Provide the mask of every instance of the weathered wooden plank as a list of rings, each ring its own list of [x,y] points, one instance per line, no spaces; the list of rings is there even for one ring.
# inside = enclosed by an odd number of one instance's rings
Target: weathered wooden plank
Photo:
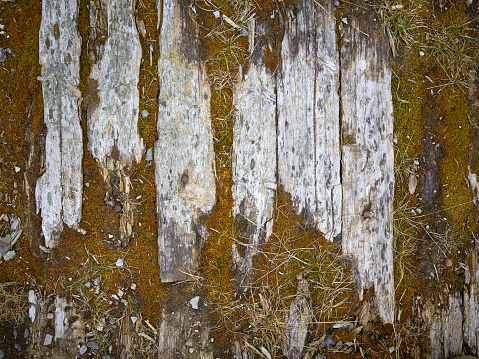
[[[444,295],[434,301],[428,300],[424,305],[421,312],[421,316],[429,330],[430,350],[426,357],[432,359],[437,359],[448,358],[462,354],[463,336],[462,326],[463,320],[463,315],[462,310],[463,302],[461,293],[456,291],[451,293],[446,292]]]
[[[215,185],[213,139],[210,118],[210,90],[204,66],[199,58],[199,29],[197,23],[191,20],[187,0],[164,0],[162,10],[163,18],[160,36],[160,55],[158,67],[160,82],[159,113],[157,130],[158,140],[155,145],[155,155],[157,195],[159,226],[158,240],[160,273],[162,282],[169,282],[187,279],[189,273],[196,271],[200,243],[207,233],[201,222],[201,216],[211,211],[215,202]]]
[[[289,359],[303,359],[308,332],[308,328],[312,322],[313,312],[311,304],[309,288],[307,280],[300,278],[299,279],[296,295],[290,305],[290,308],[286,318],[285,337],[283,344],[283,354]]]
[[[143,142],[138,132],[139,94],[137,86],[139,78],[140,63],[142,55],[140,42],[135,23],[134,12],[135,0],[106,0],[98,2],[97,6],[91,6],[90,10],[93,14],[91,28],[106,28],[104,42],[97,50],[97,56],[88,80],[86,97],[88,102],[88,149],[99,162],[106,182],[111,186],[110,196],[122,204],[122,212],[120,218],[120,238],[125,245],[132,235],[133,229],[133,214],[135,209],[132,201],[129,197],[131,183],[128,172],[136,164],[140,162],[144,149]]]
[[[158,330],[158,359],[171,358],[208,359],[213,359],[213,345],[210,340],[209,313],[208,308],[200,297],[183,290],[180,286],[176,286],[168,302],[163,304],[160,323]],[[195,305],[190,304],[194,301]],[[196,330],[192,331],[193,326]]]
[[[29,292],[30,314],[30,320],[29,331],[31,338],[27,350],[28,357],[37,357],[57,359],[78,356],[80,346],[85,344],[85,324],[76,304],[62,296],[50,297],[43,297],[32,290]]]
[[[263,51],[261,47],[257,47],[252,56],[252,61],[246,74],[237,84],[234,93],[233,103],[236,109],[234,120],[233,159],[233,214],[236,218],[239,235],[248,241],[244,248],[238,249],[235,244],[232,248],[233,260],[241,275],[239,286],[248,286],[253,278],[253,258],[272,232],[273,222],[273,209],[276,187],[276,111],[275,76],[264,66]],[[244,257],[238,253],[244,249]]]
[[[294,17],[291,9],[285,25],[285,33],[281,48],[281,66],[278,75],[278,167],[279,184],[291,195],[299,212],[308,224],[313,225],[326,235],[327,240],[331,240],[341,232],[340,134],[339,109],[339,55],[337,45],[333,2],[325,1],[320,4],[312,0],[300,0],[297,5]]]
[[[45,246],[49,248],[54,247],[63,229],[63,223],[73,228],[77,226],[81,218],[82,194],[82,178],[81,163],[83,154],[82,137],[79,111],[81,96],[77,87],[79,83],[79,63],[81,48],[81,40],[78,33],[78,2],[74,0],[65,0],[57,1],[45,0],[42,4],[42,18],[39,36],[39,60],[42,67],[41,76],[44,107],[44,120],[47,130],[45,145],[47,149],[45,161],[45,171],[37,182],[35,195],[37,204],[37,211],[41,211],[42,221],[42,228],[45,239]]]
[[[357,265],[358,273],[358,288],[361,299],[363,290],[374,284],[380,317],[385,322],[391,323],[394,318],[393,245],[392,209],[394,190],[393,159],[393,110],[390,84],[391,74],[388,65],[388,43],[379,24],[373,21],[373,14],[367,12],[363,14],[358,12],[346,18],[349,25],[344,25],[344,33],[341,49],[341,64],[342,144],[342,187],[343,191],[342,222],[342,243],[343,253],[352,257]]]

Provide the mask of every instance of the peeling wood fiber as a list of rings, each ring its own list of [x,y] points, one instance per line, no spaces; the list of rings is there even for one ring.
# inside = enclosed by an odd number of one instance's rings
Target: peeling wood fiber
[[[213,138],[210,117],[210,99],[211,95],[204,65],[199,58],[199,32],[198,25],[192,21],[188,12],[188,3],[183,0],[163,0],[162,23],[160,34],[160,55],[158,67],[160,82],[158,133],[158,140],[155,145],[155,179],[157,187],[157,199],[159,223],[158,239],[160,274],[162,282],[170,282],[188,279],[190,274],[196,272],[201,241],[208,235],[201,221],[201,216],[211,211],[215,203],[215,185]]]
[[[93,65],[90,77],[97,86],[88,90],[94,94],[89,94],[90,99],[88,117],[88,149],[104,166],[108,166],[107,159],[113,157],[121,163],[121,167],[127,167],[140,162],[144,149],[143,142],[138,132],[139,92],[137,88],[142,51],[134,17],[134,0],[109,0],[104,2],[107,16],[108,36],[100,51],[101,55],[98,61]]]
[[[296,17],[290,12],[285,24],[285,33],[281,48],[281,69],[278,74],[278,170],[279,184],[283,186],[284,190],[291,194],[298,211],[306,222],[320,230],[329,241],[341,232],[340,134],[339,115],[339,56],[335,31],[336,23],[333,4],[330,0],[321,7],[309,0],[302,0],[297,2]]]
[[[235,244],[232,248],[233,260],[242,277],[240,285],[249,285],[252,278],[253,258],[258,252],[262,244],[267,241],[272,231],[274,202],[276,189],[276,112],[275,77],[264,65],[262,50],[259,46],[253,55],[259,59],[250,64],[247,74],[237,85],[234,94],[233,103],[235,108],[233,149],[234,153],[233,166],[233,186],[232,191],[234,204],[233,209],[233,214],[236,218],[240,236],[249,240],[242,258]]]
[[[390,83],[391,73],[388,67],[388,44],[380,26],[372,20],[372,13],[352,15],[347,21],[352,24],[345,26],[341,49],[341,102],[343,111],[342,124],[342,182],[343,196],[342,219],[343,223],[342,241],[343,253],[352,257],[357,266],[358,274],[357,280],[360,298],[364,289],[374,286],[380,316],[384,322],[391,323],[394,319],[393,241],[392,211],[394,191],[394,158],[392,137],[393,133],[393,109]]]
[[[47,149],[45,161],[45,172],[37,181],[35,194],[37,206],[37,213],[41,211],[42,221],[42,228],[45,239],[45,247],[53,248],[63,229],[63,223],[72,228],[77,226],[81,218],[82,194],[82,175],[81,164],[83,153],[82,134],[79,111],[81,96],[78,89],[79,77],[81,42],[78,31],[78,4],[76,0],[65,0],[57,1],[45,0],[42,4],[42,18],[39,36],[39,60],[42,67],[41,74],[44,108],[44,119],[47,129],[45,145]]]

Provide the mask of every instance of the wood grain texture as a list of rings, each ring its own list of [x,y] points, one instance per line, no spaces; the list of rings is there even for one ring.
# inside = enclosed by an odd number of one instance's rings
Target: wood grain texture
[[[159,73],[160,80],[159,113],[157,130],[158,140],[155,145],[155,155],[157,195],[159,226],[158,240],[160,273],[163,283],[188,279],[188,273],[196,272],[201,241],[208,235],[200,217],[211,211],[215,202],[215,185],[213,140],[210,116],[210,90],[204,67],[199,57],[199,26],[191,20],[187,0],[164,0],[162,10],[163,20],[160,35],[160,44]]]
[[[108,35],[104,43],[99,50],[100,54],[98,61],[93,65],[90,75],[91,81],[89,86],[90,96],[88,119],[88,149],[97,160],[107,167],[107,160],[112,157],[121,163],[122,167],[130,166],[140,161],[143,154],[144,147],[138,131],[139,92],[137,88],[142,51],[134,17],[134,0],[104,0],[103,5],[107,18]]]
[[[342,243],[343,253],[351,257],[357,266],[358,274],[357,282],[360,298],[364,289],[374,286],[380,316],[384,322],[391,323],[394,318],[393,242],[392,210],[394,192],[393,115],[393,109],[390,82],[392,76],[388,66],[388,43],[378,23],[373,21],[373,13],[359,11],[347,17],[348,25],[345,25],[341,49],[341,77],[342,131],[342,185],[343,191],[342,224]]]
[[[236,245],[232,246],[233,261],[241,274],[240,285],[249,285],[252,278],[253,259],[265,241],[267,241],[272,231],[273,223],[273,210],[276,187],[276,112],[275,79],[273,75],[264,65],[262,50],[258,48],[253,55],[253,60],[244,78],[239,81],[235,89],[233,102],[236,109],[234,129],[233,150],[233,186],[232,190],[234,203],[233,212],[236,218],[239,235],[248,241],[244,248],[238,249]],[[244,257],[238,253],[244,249]]]
[[[45,246],[49,248],[54,247],[63,229],[63,223],[73,228],[77,226],[81,218],[82,194],[82,175],[81,164],[83,153],[82,134],[79,111],[81,95],[78,89],[79,79],[81,40],[78,33],[78,2],[74,0],[65,0],[57,1],[45,0],[42,4],[42,18],[39,36],[39,60],[42,67],[41,74],[44,108],[44,120],[47,130],[45,145],[47,149],[45,161],[45,172],[37,181],[35,194],[37,206],[37,212],[41,210],[42,222],[42,229],[45,239]]]
[[[295,9],[288,9],[284,36],[281,47],[281,65],[278,74],[278,169],[279,184],[291,195],[299,213],[308,224],[318,228],[330,241],[341,232],[340,134],[339,109],[339,56],[335,30],[334,7],[331,1],[321,2],[321,6],[311,0],[299,0]]]
[[[313,312],[311,304],[308,281],[300,277],[298,284],[296,294],[290,305],[289,312],[287,313],[285,329],[285,338],[283,342],[283,352],[287,359],[303,359],[308,334],[308,330],[313,318]]]
[[[90,5],[90,34],[92,38],[90,57],[94,63],[86,85],[86,99],[88,110],[88,149],[98,161],[104,180],[108,185],[107,199],[121,204],[121,210],[119,228],[119,237],[124,247],[133,235],[134,221],[136,206],[130,195],[132,188],[129,173],[141,160],[144,150],[144,146],[138,130],[139,100],[138,82],[142,51],[134,17],[134,9],[136,2],[132,0],[97,0]]]

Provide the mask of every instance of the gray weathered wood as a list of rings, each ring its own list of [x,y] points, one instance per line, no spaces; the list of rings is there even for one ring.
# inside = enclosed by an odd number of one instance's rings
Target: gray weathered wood
[[[479,275],[479,242],[475,241],[475,247],[469,255],[469,264],[465,271],[465,286],[463,294],[463,306],[464,304],[463,313],[464,317],[462,322],[463,327],[462,330],[464,343],[466,343],[470,351],[476,356],[479,352],[479,281],[478,283]]]
[[[158,329],[158,335],[159,339],[158,346],[158,359],[169,358],[211,359],[213,359],[213,354],[212,345],[210,341],[210,329],[200,317],[199,311],[191,308],[187,303],[179,299],[175,304],[175,309],[171,311],[167,310],[162,311],[160,325]],[[191,327],[195,327],[193,332]]]
[[[394,317],[393,249],[392,245],[393,235],[392,212],[394,189],[393,156],[393,108],[390,84],[391,72],[388,66],[388,43],[379,24],[373,21],[372,13],[362,14],[358,12],[346,18],[349,25],[344,25],[344,33],[341,49],[341,64],[342,144],[342,185],[343,191],[342,224],[342,243],[343,253],[352,257],[357,267],[358,273],[357,283],[361,300],[363,290],[374,285],[380,316],[384,322],[391,323]]]
[[[188,279],[188,273],[196,272],[201,240],[206,237],[206,230],[201,223],[201,217],[212,209],[215,202],[215,185],[213,141],[210,117],[210,90],[204,66],[199,57],[199,26],[190,18],[188,3],[183,0],[163,0],[162,25],[160,33],[160,56],[158,65],[160,81],[159,112],[157,131],[158,139],[155,145],[155,154],[157,197],[159,228],[158,239],[160,274],[162,282],[169,282]]]
[[[81,218],[82,194],[82,176],[81,165],[83,150],[79,111],[81,95],[78,89],[79,81],[79,63],[81,48],[81,40],[78,33],[78,0],[65,0],[57,1],[45,0],[42,4],[42,18],[39,36],[39,60],[42,67],[41,74],[44,108],[44,120],[47,130],[45,145],[47,149],[45,161],[45,171],[37,182],[35,195],[37,204],[37,211],[41,211],[42,221],[42,228],[45,239],[45,246],[49,248],[54,247],[63,229],[63,223],[75,229]]]
[[[339,107],[339,56],[335,28],[334,7],[332,1],[316,2],[312,0],[299,0],[295,14],[291,10],[285,25],[285,33],[281,48],[281,65],[278,74],[278,168],[279,184],[283,186],[284,190],[291,194],[298,211],[308,224],[316,226],[330,241],[341,232],[340,136]]]
[[[241,256],[236,245],[232,247],[233,260],[237,268],[243,276],[240,285],[249,285],[248,281],[252,279],[253,258],[257,253],[263,243],[267,241],[272,231],[273,223],[273,209],[276,187],[276,112],[275,77],[264,65],[261,47],[257,49],[253,54],[253,60],[244,78],[240,79],[235,89],[233,102],[236,109],[234,129],[233,152],[233,186],[232,190],[234,203],[233,213],[236,217],[240,236],[248,241],[244,253],[244,257]]]
[[[421,316],[427,328],[429,328],[429,338],[431,351],[427,355],[428,358],[435,359],[449,358],[455,355],[460,355],[462,352],[463,337],[462,324],[463,317],[462,308],[463,303],[461,294],[458,292],[446,293],[435,301],[429,300],[425,303],[422,309]]]
[[[122,212],[120,218],[120,238],[124,244],[132,237],[135,206],[130,196],[131,184],[128,172],[136,164],[140,162],[144,149],[143,142],[138,131],[139,99],[138,85],[140,64],[142,51],[134,17],[135,0],[105,0],[90,9],[91,13],[100,14],[94,16],[96,22],[90,23],[91,27],[99,28],[106,27],[104,43],[97,48],[97,56],[88,81],[88,149],[99,162],[105,181],[111,185],[110,196],[122,203]]]
[[[28,357],[49,358],[57,359],[80,356],[79,347],[85,344],[85,324],[76,304],[62,296],[50,297],[43,297],[39,294],[31,290],[29,294],[30,310],[30,319],[29,332],[31,336],[31,340],[27,349]],[[51,344],[45,345],[45,339],[47,335],[51,335],[52,339]],[[50,332],[47,334],[45,328],[51,328]]]
[[[283,354],[289,359],[302,359],[304,353],[308,332],[308,328],[312,322],[313,314],[311,305],[309,287],[307,282],[304,278],[299,278],[296,296],[291,303],[289,311],[286,318],[285,337],[283,344]]]

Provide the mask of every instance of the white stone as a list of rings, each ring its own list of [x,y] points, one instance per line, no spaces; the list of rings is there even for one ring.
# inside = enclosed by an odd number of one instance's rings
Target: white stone
[[[43,345],[46,346],[50,345],[51,344],[53,339],[52,335],[48,334],[46,334],[44,340]]]
[[[197,310],[199,308],[198,306],[200,297],[198,296],[196,296],[190,300],[190,304],[192,307],[192,308]]]
[[[8,261],[14,258],[15,254],[16,254],[15,251],[12,250],[7,252],[3,255],[3,259],[6,261]]]

